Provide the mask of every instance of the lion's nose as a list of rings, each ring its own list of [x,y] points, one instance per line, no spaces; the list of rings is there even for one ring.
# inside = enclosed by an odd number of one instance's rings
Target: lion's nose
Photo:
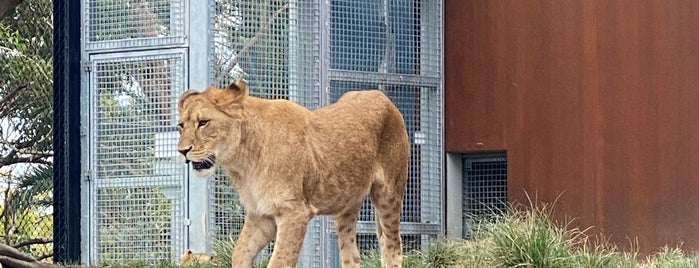
[[[185,149],[179,149],[178,151],[183,155],[186,157],[186,155],[192,148],[191,146]]]

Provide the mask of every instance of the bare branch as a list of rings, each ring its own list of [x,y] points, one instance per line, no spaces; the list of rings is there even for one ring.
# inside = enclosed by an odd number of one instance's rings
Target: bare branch
[[[53,253],[48,253],[43,255],[42,255],[38,257],[37,258],[38,261],[41,261],[48,258],[53,257]]]
[[[16,153],[12,152],[10,157],[0,158],[0,166],[7,166],[22,163],[48,164],[52,164],[44,158],[47,158],[53,156],[53,153],[43,153],[32,155],[28,157],[15,157]]]
[[[10,91],[5,95],[3,99],[0,99],[0,117],[5,117],[7,112],[11,111],[12,104],[16,96],[22,90],[26,89],[28,85],[21,85]]]
[[[250,50],[255,43],[260,39],[264,38],[267,34],[269,26],[275,19],[288,9],[290,3],[287,3],[276,10],[274,14],[268,20],[264,20],[262,24],[256,34],[251,38],[246,41],[243,46],[233,58],[222,70],[222,75],[219,76],[216,82],[216,85],[220,85],[224,80],[225,74],[230,73],[238,62],[240,58],[243,58]]]
[[[32,257],[31,256],[21,252],[18,250],[14,248],[4,244],[0,244],[0,255],[19,260],[29,262],[35,262],[36,260]]]
[[[35,135],[30,139],[22,142],[14,141],[16,142],[11,142],[4,140],[4,142],[14,150],[21,154],[25,154],[29,153],[32,154],[29,152],[25,152],[24,150],[33,146],[48,139],[50,135],[47,135],[51,133],[45,133],[45,135]]]
[[[12,258],[0,255],[0,264],[6,265],[6,267],[19,268],[53,268],[58,266],[52,264],[39,262],[35,260],[36,261],[25,261]]]
[[[58,266],[52,264],[39,262],[39,261],[31,256],[20,251],[16,249],[4,244],[0,244],[0,266],[19,268],[53,268]]]
[[[5,236],[5,243],[9,243],[10,239],[9,234],[8,236],[9,230],[7,229],[10,225],[10,221],[9,216],[12,212],[8,210],[12,207],[10,206],[4,206],[4,208],[1,215],[3,220],[3,224],[5,227],[3,231],[3,235]],[[7,186],[4,193],[4,197],[5,199],[3,204],[8,204],[11,199],[11,188],[9,180],[7,184]]]
[[[34,245],[39,244],[46,244],[53,243],[53,239],[49,238],[33,238],[18,243],[11,246],[14,248],[20,248],[26,246]]]

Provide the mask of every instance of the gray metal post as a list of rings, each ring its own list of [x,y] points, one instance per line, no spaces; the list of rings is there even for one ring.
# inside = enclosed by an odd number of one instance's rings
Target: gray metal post
[[[189,0],[189,32],[188,37],[189,55],[189,88],[201,90],[205,89],[209,84],[209,56],[210,40],[209,27],[212,27],[209,9],[209,1]],[[188,197],[188,218],[185,222],[189,227],[186,237],[188,237],[188,248],[195,252],[211,252],[212,248],[211,245],[208,219],[209,197],[208,183],[213,178],[201,178],[194,175],[191,168],[188,177],[189,196]]]
[[[463,233],[463,194],[462,159],[461,154],[455,153],[446,153],[446,187],[448,190],[446,193],[446,234],[448,237],[461,238]]]

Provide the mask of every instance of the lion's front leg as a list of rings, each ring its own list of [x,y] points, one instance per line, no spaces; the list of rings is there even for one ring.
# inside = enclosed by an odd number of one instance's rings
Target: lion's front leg
[[[292,268],[296,266],[307,228],[308,221],[316,214],[311,208],[294,207],[294,211],[285,212],[275,218],[278,230],[274,245],[273,253],[267,268]]]
[[[252,267],[256,256],[261,249],[270,242],[276,233],[276,227],[274,221],[271,217],[261,216],[250,213],[248,213],[245,218],[245,222],[235,246],[234,247],[232,253],[232,268],[243,268]]]

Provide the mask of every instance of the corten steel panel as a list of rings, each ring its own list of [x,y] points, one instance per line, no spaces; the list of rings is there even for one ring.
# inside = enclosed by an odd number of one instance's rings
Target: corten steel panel
[[[564,192],[557,206],[562,213],[579,218],[580,225],[594,225],[622,246],[629,245],[627,237],[638,237],[639,248],[646,253],[666,244],[675,245],[682,243],[689,249],[699,249],[699,183],[699,74],[699,35],[694,34],[699,24],[699,1],[467,1],[445,0],[445,71],[446,151],[451,152],[490,150],[508,150],[509,193],[513,200],[526,201],[524,190],[532,194],[537,193],[540,200],[551,201]]]

